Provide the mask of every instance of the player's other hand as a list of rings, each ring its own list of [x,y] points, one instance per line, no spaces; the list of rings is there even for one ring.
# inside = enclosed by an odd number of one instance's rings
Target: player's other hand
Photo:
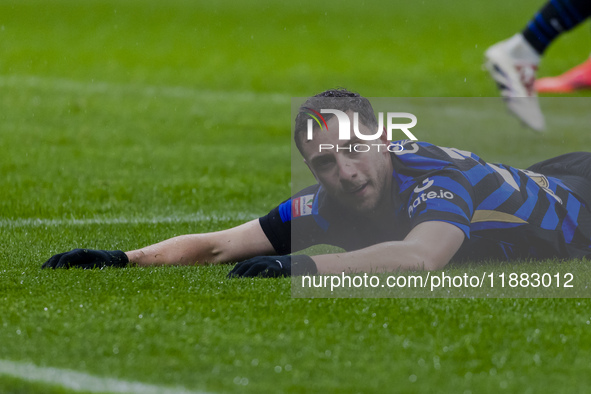
[[[286,256],[262,256],[256,257],[237,263],[233,269],[228,273],[228,278],[245,277],[264,277],[268,278],[275,277],[284,277],[292,275],[292,264],[295,268],[295,274],[314,274],[318,271],[316,265],[310,257],[305,255],[296,255],[292,256],[288,255]]]
[[[123,251],[117,250],[113,251],[84,249],[74,249],[74,250],[67,252],[54,255],[42,265],[42,269],[53,268],[51,269],[62,268],[80,268],[84,269],[101,268],[109,266],[116,267],[124,267],[130,262],[127,256]]]

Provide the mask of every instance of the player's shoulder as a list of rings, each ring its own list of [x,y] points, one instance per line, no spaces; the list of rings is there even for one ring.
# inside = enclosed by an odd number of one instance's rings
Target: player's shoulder
[[[320,188],[320,184],[315,184],[304,188],[294,194],[293,193],[292,199],[295,198],[304,196],[309,195],[315,195],[319,192]]]
[[[395,162],[402,166],[419,170],[428,171],[442,170],[448,168],[456,168],[460,170],[466,170],[483,161],[474,153],[456,148],[439,146],[423,141],[418,141],[404,140],[393,143],[402,147],[394,152]]]

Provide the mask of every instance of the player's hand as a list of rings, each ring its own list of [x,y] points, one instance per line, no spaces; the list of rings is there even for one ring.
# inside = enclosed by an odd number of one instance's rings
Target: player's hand
[[[113,251],[84,249],[74,249],[74,250],[67,252],[54,255],[42,265],[42,269],[53,268],[51,269],[62,268],[80,268],[84,269],[101,268],[109,266],[116,267],[124,267],[130,262],[127,256],[123,251],[117,250]]]
[[[249,259],[239,263],[230,271],[227,278],[244,277],[284,277],[292,275],[292,264],[297,267],[296,274],[314,274],[318,271],[316,265],[310,257],[305,255],[296,255],[292,256],[288,255],[286,256],[261,256]]]

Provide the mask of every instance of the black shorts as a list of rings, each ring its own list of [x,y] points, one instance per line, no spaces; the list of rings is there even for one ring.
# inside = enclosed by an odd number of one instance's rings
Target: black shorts
[[[586,203],[586,205],[591,207],[591,152],[574,152],[561,155],[532,165],[527,170],[542,174],[548,176],[558,178],[576,194],[581,199]]]

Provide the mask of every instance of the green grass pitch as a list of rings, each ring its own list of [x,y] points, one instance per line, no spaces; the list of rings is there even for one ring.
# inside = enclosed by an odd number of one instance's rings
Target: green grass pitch
[[[100,271],[40,271],[40,264],[53,254],[78,247],[130,250],[183,233],[215,231],[262,215],[290,194],[290,100],[342,85],[370,97],[496,97],[495,87],[480,67],[485,48],[521,29],[543,1],[302,1],[85,1],[0,1],[0,313],[0,360],[82,372],[99,377],[199,392],[470,393],[585,393],[589,386],[591,304],[588,299],[459,299],[291,298],[291,280],[226,280],[229,266],[108,269]],[[420,127],[421,139],[474,151],[487,160],[522,166],[564,152],[590,149],[588,94],[581,93],[567,100],[542,102],[548,114],[549,133],[540,136],[524,129],[504,111],[499,99],[490,99],[495,112],[461,112],[457,101],[441,102],[450,117],[466,119],[464,127],[441,130],[436,122]],[[556,41],[541,65],[540,75],[555,75],[581,62],[589,53],[591,42],[588,23]],[[0,393],[71,393],[77,390],[0,372]]]

